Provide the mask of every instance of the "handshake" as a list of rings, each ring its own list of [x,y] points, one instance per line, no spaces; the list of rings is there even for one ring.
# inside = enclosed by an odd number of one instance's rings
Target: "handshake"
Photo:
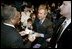
[[[27,33],[28,35],[28,37],[29,41],[33,42],[36,38],[36,37],[40,37],[44,38],[44,34],[38,33],[33,31],[26,28],[25,31],[19,32],[21,35],[22,36],[26,35]]]
[[[27,35],[26,34],[30,35],[34,35],[36,37],[44,37],[44,34],[36,32],[33,31],[26,28],[25,31],[18,32],[22,35],[21,36]]]
[[[33,31],[33,33],[29,34],[28,38],[29,40],[29,41],[33,42],[36,38],[37,37],[44,37],[44,34],[37,33]]]

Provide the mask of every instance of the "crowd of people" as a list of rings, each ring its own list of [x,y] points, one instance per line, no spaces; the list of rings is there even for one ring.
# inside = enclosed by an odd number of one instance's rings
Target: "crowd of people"
[[[37,6],[39,7],[36,7],[33,5],[27,2],[22,1],[24,2],[20,5],[20,8],[17,8],[16,5],[12,4],[9,4],[1,3],[1,48],[67,48],[65,47],[70,48],[72,48],[71,45],[72,47],[71,41],[72,43],[71,38],[72,40],[71,35],[72,37],[71,31],[71,27],[70,29],[71,25],[71,1],[63,1],[63,2],[60,7],[60,2],[57,7],[56,9],[56,4],[54,3],[52,3],[52,5],[47,4],[49,3],[43,3],[39,5]],[[67,24],[62,27],[65,21],[67,21]]]

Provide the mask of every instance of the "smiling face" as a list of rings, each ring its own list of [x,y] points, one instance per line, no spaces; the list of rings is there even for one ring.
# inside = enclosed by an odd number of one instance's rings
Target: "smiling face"
[[[48,10],[48,8],[46,4],[41,4],[38,8],[38,18],[41,20],[46,18]]]
[[[38,18],[41,20],[45,18],[46,16],[46,11],[44,9],[40,9],[39,11],[38,9]]]

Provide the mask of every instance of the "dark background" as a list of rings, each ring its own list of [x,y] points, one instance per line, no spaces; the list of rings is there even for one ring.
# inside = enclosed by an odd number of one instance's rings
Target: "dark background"
[[[29,2],[33,4],[35,6],[36,6],[42,3],[48,3],[50,5],[54,2],[57,6],[58,3],[62,3],[62,0],[1,0],[1,3],[11,4],[15,4],[15,2],[18,2],[18,4],[22,4],[23,1]]]
[[[40,3],[41,4],[44,3],[49,4],[50,8],[51,6],[52,5],[50,4],[55,3],[56,8],[55,6],[56,10],[58,6],[58,3],[60,3],[60,6],[62,4],[63,0],[1,0],[1,3],[7,4],[10,5],[10,4],[16,7],[19,12],[20,10],[22,6],[21,6],[23,2],[24,1],[31,4],[28,5],[34,5],[34,9],[38,7]]]

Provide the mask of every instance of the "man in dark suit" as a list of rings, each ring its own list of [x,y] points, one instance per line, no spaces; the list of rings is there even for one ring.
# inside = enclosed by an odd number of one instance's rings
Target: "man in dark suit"
[[[71,1],[63,1],[63,3],[60,7],[61,12],[59,13],[66,17],[65,22],[66,20],[66,24],[59,37],[58,43],[56,44],[58,44],[58,48],[72,48],[72,39],[71,26]],[[63,23],[64,23],[64,22],[63,21]],[[63,32],[63,33],[62,34],[62,32]]]
[[[72,39],[71,26],[71,1],[63,1],[63,3],[60,7],[60,11],[61,9],[60,14],[63,15],[65,18],[66,16],[66,18],[58,29],[56,33],[54,34],[53,35],[51,41],[51,47],[54,48],[55,48],[55,44],[56,44],[56,48],[72,48]],[[59,30],[59,28],[60,28],[60,29]]]
[[[47,11],[48,7],[47,9],[46,5],[40,5],[38,9],[38,14],[37,18],[39,18],[35,20],[34,25],[34,31],[36,31],[37,32],[42,34],[40,35],[45,37],[39,37],[38,40],[38,44],[41,44],[41,47],[44,48],[45,48],[47,44],[46,41],[47,38],[50,38],[53,32],[52,26],[52,22],[46,18],[47,14]]]
[[[12,7],[12,6],[5,6],[2,10],[1,12],[1,15],[3,19],[2,19],[2,22],[1,22],[1,48],[29,48],[27,47],[28,46],[28,44],[24,45],[23,42],[21,35],[18,33],[18,31],[15,29],[15,25],[18,25],[20,23],[20,18],[22,18],[20,17],[20,12],[18,12],[15,7]],[[30,44],[30,43],[29,44]]]

